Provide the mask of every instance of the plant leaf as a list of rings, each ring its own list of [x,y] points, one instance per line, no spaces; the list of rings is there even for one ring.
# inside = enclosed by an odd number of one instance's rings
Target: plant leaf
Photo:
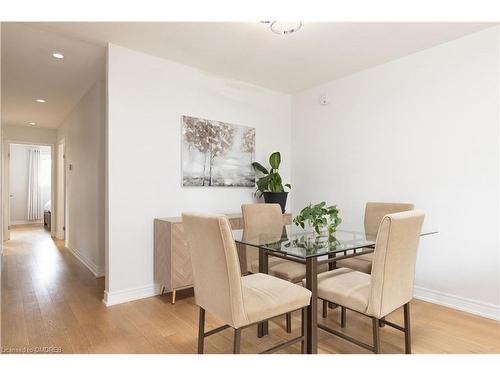
[[[278,170],[279,168],[281,161],[281,157],[279,152],[275,152],[271,154],[269,158],[269,162],[271,166],[271,168]]]
[[[253,168],[259,171],[264,174],[269,174],[268,170],[263,166],[259,163],[257,162],[253,162],[252,164]]]
[[[261,178],[256,181],[256,183],[258,190],[262,192],[269,191],[269,186],[271,178],[268,174],[267,176]]]

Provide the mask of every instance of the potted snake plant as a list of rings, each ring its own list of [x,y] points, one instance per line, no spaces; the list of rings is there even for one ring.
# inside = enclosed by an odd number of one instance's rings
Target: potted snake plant
[[[262,175],[256,182],[257,189],[255,194],[262,198],[263,195],[265,203],[276,203],[280,204],[283,214],[285,211],[288,192],[285,188],[291,189],[291,185],[289,183],[282,185],[282,179],[279,173],[279,167],[281,163],[281,156],[279,152],[273,152],[269,158],[270,169],[266,168],[261,164],[257,162],[252,163],[253,168]]]

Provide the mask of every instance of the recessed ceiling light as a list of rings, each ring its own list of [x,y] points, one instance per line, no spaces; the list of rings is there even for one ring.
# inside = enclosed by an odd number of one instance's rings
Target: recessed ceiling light
[[[33,126],[37,124],[34,122],[28,122],[30,123],[28,124]]]
[[[302,23],[300,22],[281,22],[275,21],[270,24],[270,27],[271,31],[277,34],[282,35],[287,35],[293,33],[297,31],[302,27]]]
[[[47,101],[44,99],[36,99],[37,102],[41,103],[45,103]]]
[[[51,55],[55,58],[59,59],[63,59],[64,57],[64,55],[63,54],[58,52],[55,52]]]

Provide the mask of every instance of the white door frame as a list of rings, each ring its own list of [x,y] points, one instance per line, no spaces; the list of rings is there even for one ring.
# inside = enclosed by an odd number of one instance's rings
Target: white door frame
[[[65,157],[66,151],[65,139],[63,137],[57,144],[57,173],[57,192],[56,194],[57,198],[55,214],[56,218],[56,238],[66,240],[67,225],[66,220],[67,216],[66,211],[67,204],[66,199],[66,161]]]
[[[2,178],[2,192],[3,196],[2,198],[3,228],[2,227],[3,234],[3,240],[5,241],[10,240],[10,182],[9,178],[10,162],[9,158],[10,148],[10,144],[5,140],[3,145],[2,160],[2,165],[3,169]]]
[[[9,228],[10,224],[10,161],[9,157],[11,144],[18,144],[40,146],[49,146],[51,149],[51,203],[56,201],[56,189],[54,188],[56,180],[56,170],[55,165],[56,155],[54,143],[50,143],[26,141],[11,139],[6,139],[3,143],[2,161],[4,169],[2,176],[3,206],[2,211],[4,214],[3,218],[4,218],[3,226],[4,240],[5,241],[10,239],[10,232]],[[55,237],[55,215],[51,215],[51,235]],[[51,211],[54,211],[52,203]]]

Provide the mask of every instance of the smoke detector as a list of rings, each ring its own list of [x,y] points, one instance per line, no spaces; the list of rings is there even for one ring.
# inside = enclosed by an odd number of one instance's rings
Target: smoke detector
[[[327,105],[330,103],[330,99],[329,98],[326,94],[321,94],[323,95],[320,95],[318,100],[320,105],[326,106]]]

